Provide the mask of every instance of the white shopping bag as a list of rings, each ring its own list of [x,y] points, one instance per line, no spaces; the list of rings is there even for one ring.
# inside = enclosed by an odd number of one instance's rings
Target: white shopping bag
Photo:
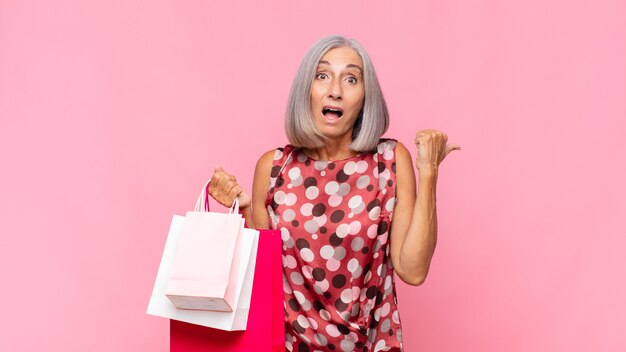
[[[237,199],[228,213],[208,212],[208,205],[207,182],[200,193],[194,211],[187,212],[180,230],[178,242],[170,273],[170,278],[166,287],[166,295],[177,308],[222,311],[232,311],[235,306],[235,285],[237,280],[239,260],[234,254],[237,250],[238,240],[244,228],[244,220],[238,212],[239,208]]]
[[[153,315],[199,325],[228,331],[245,330],[248,318],[255,267],[259,233],[256,229],[243,229],[239,241],[235,255],[239,262],[237,278],[235,285],[234,310],[230,312],[222,312],[198,310],[177,309],[174,305],[165,295],[166,288],[172,270],[172,266],[184,221],[184,217],[175,215],[173,218],[150,301],[148,307],[147,313]]]

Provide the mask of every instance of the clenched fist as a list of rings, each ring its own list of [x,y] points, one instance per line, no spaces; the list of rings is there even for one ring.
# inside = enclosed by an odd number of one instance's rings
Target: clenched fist
[[[416,161],[416,166],[420,173],[423,172],[436,171],[439,165],[450,152],[461,149],[459,145],[455,144],[447,144],[448,137],[445,133],[432,129],[417,131],[415,141],[418,151]]]
[[[234,176],[224,171],[222,167],[216,164],[212,178],[211,176],[210,185],[208,191],[210,196],[225,207],[232,207],[232,206],[236,197],[239,201],[239,207],[244,208],[250,205],[252,199],[244,192]]]

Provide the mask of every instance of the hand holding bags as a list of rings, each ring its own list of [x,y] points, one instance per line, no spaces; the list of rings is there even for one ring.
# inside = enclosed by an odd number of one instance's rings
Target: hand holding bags
[[[260,231],[244,228],[237,235],[231,264],[233,268],[228,275],[228,285],[232,285],[232,274],[235,269],[234,302],[231,306],[233,312],[223,312],[183,309],[177,309],[165,294],[172,273],[176,272],[174,280],[185,280],[202,278],[205,272],[196,272],[197,267],[192,267],[191,274],[185,273],[187,263],[180,264],[174,271],[175,256],[184,256],[179,245],[184,235],[183,230],[187,217],[174,215],[171,225],[148,310],[148,314],[174,319],[171,323],[171,351],[284,351],[284,319],[282,277],[282,242],[279,231],[267,230]],[[204,209],[208,209],[208,198],[205,187],[196,204],[196,211],[200,206],[200,202],[204,200]],[[227,332],[222,330],[247,330],[240,332]],[[201,298],[187,300],[196,304]],[[235,206],[228,215],[232,215],[235,211]],[[179,296],[174,292],[170,291],[171,296]],[[228,286],[223,295],[228,296]],[[191,253],[195,252],[199,248],[192,248]]]
[[[203,212],[208,206],[205,186],[196,204],[196,211],[187,213],[190,218],[174,215],[171,225],[148,310],[148,314],[174,319],[225,330],[244,330],[246,326],[258,239],[258,231],[243,228],[243,220],[240,214],[234,214],[235,207],[227,214]],[[195,309],[200,308],[229,307],[230,312],[220,312],[200,310],[177,309],[173,302]],[[196,233],[198,229],[224,229],[226,224],[235,233]],[[214,263],[218,256],[222,262]],[[203,200],[205,207],[200,207]],[[249,284],[243,285],[247,279]]]

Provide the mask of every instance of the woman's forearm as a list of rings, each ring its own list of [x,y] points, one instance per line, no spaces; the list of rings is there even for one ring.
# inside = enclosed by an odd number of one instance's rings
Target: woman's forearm
[[[431,260],[436,246],[437,238],[437,221],[436,198],[437,169],[420,172],[416,199],[410,224],[400,250],[400,262],[401,270],[412,284],[421,284],[427,276]]]

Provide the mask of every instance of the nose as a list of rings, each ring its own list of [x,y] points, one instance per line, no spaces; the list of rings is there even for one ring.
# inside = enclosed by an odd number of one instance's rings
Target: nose
[[[330,98],[337,99],[341,99],[342,95],[342,89],[340,81],[335,79],[329,84],[328,91],[328,95]]]

